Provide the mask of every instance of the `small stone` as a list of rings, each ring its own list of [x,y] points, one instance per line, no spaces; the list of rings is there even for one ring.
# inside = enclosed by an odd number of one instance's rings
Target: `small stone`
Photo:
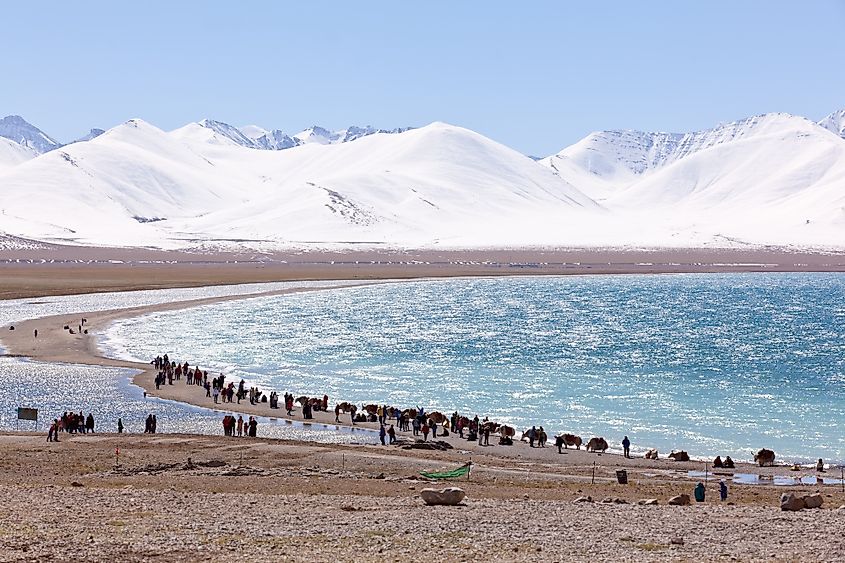
[[[72,487],[82,487],[85,486],[81,483],[77,481],[70,482]]]
[[[658,505],[659,503],[657,499],[653,498],[649,499],[642,499],[637,502],[638,505]]]
[[[677,536],[679,537],[675,537],[671,538],[670,543],[672,545],[679,545],[683,546],[684,545],[684,541],[683,537]]]
[[[593,499],[589,496],[584,496],[576,498],[573,502],[574,503],[592,503]]]

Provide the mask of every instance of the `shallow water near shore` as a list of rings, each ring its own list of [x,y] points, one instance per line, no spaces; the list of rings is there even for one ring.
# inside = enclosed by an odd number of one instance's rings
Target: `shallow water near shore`
[[[146,360],[161,353],[243,378],[264,388],[362,402],[376,402],[474,414],[524,427],[543,425],[550,435],[562,431],[605,436],[615,450],[624,435],[631,437],[634,453],[656,446],[662,453],[682,448],[697,456],[731,455],[735,460],[749,459],[760,446],[775,449],[779,461],[845,461],[845,440],[839,428],[845,412],[845,276],[837,274],[726,274],[539,277],[421,281],[222,303],[117,322],[103,340],[111,355]]]
[[[91,366],[34,362],[22,359],[0,357],[0,430],[45,430],[50,420],[66,411],[94,413],[99,431],[115,432],[118,417],[122,418],[127,432],[142,432],[147,414],[157,414],[159,433],[176,433],[222,434],[221,419],[226,410],[217,411],[145,396],[142,389],[130,383],[134,370]],[[239,295],[301,287],[324,287],[334,285],[338,282],[282,282],[276,283],[89,294],[0,301],[0,326],[42,316],[140,306],[218,296]],[[375,443],[378,435],[367,430],[260,417],[258,436],[331,443]],[[18,421],[15,414],[18,407],[39,408],[39,422]]]

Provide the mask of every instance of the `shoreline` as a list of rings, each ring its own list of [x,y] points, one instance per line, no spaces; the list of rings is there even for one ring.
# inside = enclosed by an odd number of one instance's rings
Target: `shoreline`
[[[294,410],[294,416],[288,417],[283,408],[270,409],[268,403],[251,404],[247,401],[215,404],[200,386],[189,386],[182,380],[156,390],[154,382],[156,371],[150,364],[108,357],[100,347],[99,335],[103,334],[114,321],[164,311],[177,310],[230,301],[306,292],[348,288],[395,282],[384,281],[356,281],[329,287],[297,287],[257,293],[210,297],[94,312],[82,312],[36,318],[17,323],[15,332],[3,330],[3,341],[7,347],[9,356],[18,356],[41,362],[54,362],[124,368],[138,371],[131,379],[131,383],[143,389],[147,395],[179,403],[217,411],[220,415],[233,413],[337,427],[353,428],[348,415],[341,414],[340,423],[335,422],[333,405],[344,398],[330,397],[329,412],[313,411],[314,419],[302,420],[298,405]],[[611,450],[603,454],[589,454],[582,450],[566,450],[567,462],[592,463],[598,459],[620,467],[642,469],[695,471],[701,469],[707,459],[694,458],[689,462],[675,462],[666,459],[667,452],[660,452],[661,459],[655,461],[637,457],[626,459]],[[527,448],[518,442],[509,447],[495,445],[498,436],[491,434],[491,447],[453,437],[445,439],[455,448],[472,453],[494,453],[506,458],[520,458],[550,462],[561,462],[561,457],[555,451],[553,435],[546,448]],[[763,469],[747,461],[735,460],[737,465],[735,472],[798,477],[785,464]],[[86,317],[89,334],[71,335],[62,328],[73,317]],[[376,432],[379,424],[358,422],[353,427]],[[410,434],[397,431],[397,438],[408,438]],[[36,328],[40,331],[37,339],[31,335]],[[801,473],[813,473],[805,466]],[[173,357],[182,362],[190,359]],[[584,436],[585,443],[590,437]],[[287,390],[275,390],[281,393]]]

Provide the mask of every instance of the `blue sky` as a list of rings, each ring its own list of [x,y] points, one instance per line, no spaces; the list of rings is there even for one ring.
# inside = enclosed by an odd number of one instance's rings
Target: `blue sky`
[[[20,114],[63,142],[82,135],[91,127],[108,128],[135,116],[168,130],[208,116],[237,125],[253,124],[295,132],[315,123],[331,128],[368,124],[381,127],[418,126],[437,120],[468,127],[530,155],[555,153],[593,130],[613,128],[688,131],[764,112],[783,111],[818,119],[845,106],[845,43],[840,34],[845,27],[845,0],[801,2],[761,1],[733,2],[405,2],[211,2],[138,2],[4,2],[0,11],[6,55],[0,58],[0,114]]]

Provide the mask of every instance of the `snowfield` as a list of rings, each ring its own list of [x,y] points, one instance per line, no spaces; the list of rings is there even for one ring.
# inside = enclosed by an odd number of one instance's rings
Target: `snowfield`
[[[0,137],[0,234],[48,242],[104,246],[180,248],[203,246],[269,248],[376,246],[427,248],[612,247],[734,247],[772,245],[806,249],[845,249],[845,112],[836,112],[818,123],[787,114],[766,114],[696,133],[598,132],[539,162],[467,129],[437,122],[417,129],[381,130],[355,127],[333,132],[315,126],[294,136],[253,126],[239,128],[208,119],[167,133],[138,118],[64,146],[32,148],[32,139],[50,138],[18,118],[8,122],[22,142]]]

